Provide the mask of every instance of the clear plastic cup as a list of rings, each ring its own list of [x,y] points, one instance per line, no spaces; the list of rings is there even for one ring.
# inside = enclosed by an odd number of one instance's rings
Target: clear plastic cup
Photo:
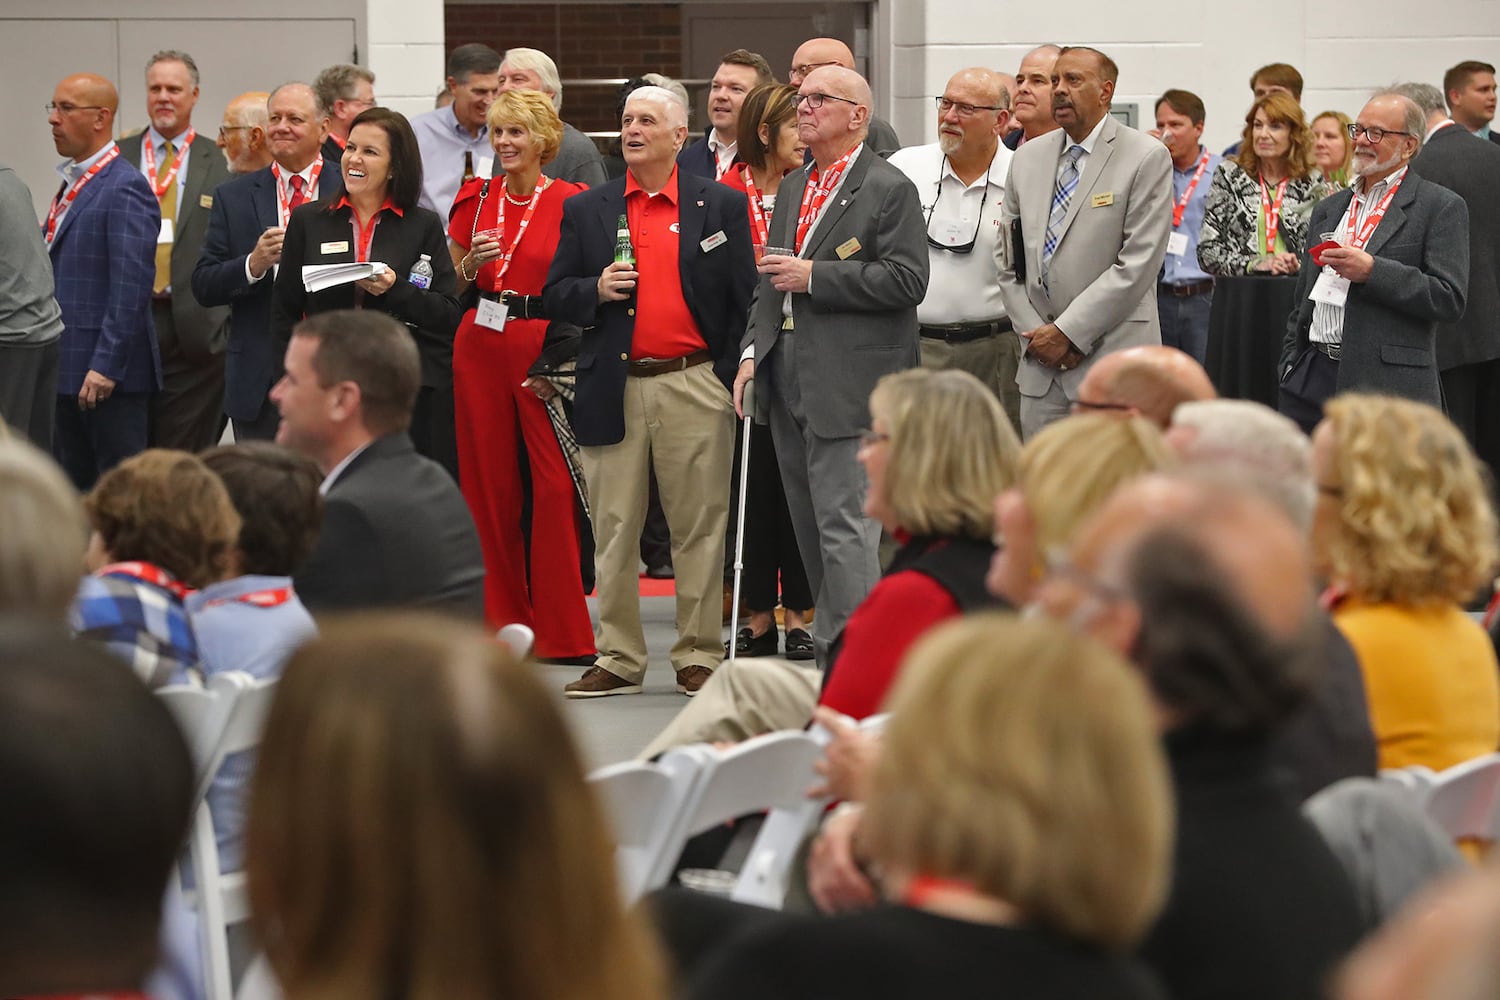
[[[737,880],[736,873],[719,869],[687,868],[677,872],[680,884],[684,887],[695,891],[726,898],[732,893]]]

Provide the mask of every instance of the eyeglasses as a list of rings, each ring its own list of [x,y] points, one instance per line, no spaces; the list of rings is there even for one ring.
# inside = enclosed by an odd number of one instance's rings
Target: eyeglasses
[[[969,118],[979,111],[998,111],[1007,109],[997,106],[991,106],[975,105],[953,101],[943,96],[935,98],[937,108],[942,115],[955,110],[960,118]]]
[[[932,205],[928,210],[926,220],[926,230],[927,242],[930,247],[959,255],[965,255],[971,253],[975,247],[978,235],[983,225],[984,217],[984,210],[987,200],[989,184],[986,180],[976,218],[975,230],[968,243],[955,245],[944,244],[934,239],[930,231],[931,222],[943,189],[941,167],[940,165],[938,188]]]
[[[1388,135],[1412,136],[1411,132],[1399,130],[1392,130],[1371,126],[1366,126],[1359,123],[1350,123],[1346,128],[1351,140],[1359,138],[1361,134],[1365,135],[1372,144],[1378,144]]]
[[[857,106],[859,102],[834,95],[816,92],[809,94],[799,94],[796,103],[799,105],[805,101],[810,109],[816,110],[821,108],[826,100],[833,100]]]
[[[1129,404],[1102,401],[1096,402],[1079,398],[1072,401],[1071,406],[1072,413],[1077,414],[1091,411],[1108,412],[1125,412],[1135,409]]]
[[[70,114],[76,111],[93,110],[105,110],[104,106],[83,106],[66,103],[59,103],[50,102],[43,106],[49,114],[56,111],[62,114]]]
[[[234,131],[252,129],[258,126],[221,126],[218,131],[218,137],[221,139],[227,138],[227,133]]]
[[[1069,560],[1065,550],[1058,548],[1051,548],[1044,556],[1045,569],[1046,575],[1053,578],[1066,580],[1104,601],[1114,603],[1130,601],[1132,597],[1125,589],[1102,580],[1083,571]]]
[[[838,63],[833,61],[827,61],[825,62],[808,63],[799,65],[795,65],[790,68],[790,76],[806,76],[814,70],[825,66],[838,65]]]
[[[888,442],[892,439],[889,434],[876,432],[872,430],[866,430],[861,432],[859,438],[861,447],[868,448],[880,443]]]

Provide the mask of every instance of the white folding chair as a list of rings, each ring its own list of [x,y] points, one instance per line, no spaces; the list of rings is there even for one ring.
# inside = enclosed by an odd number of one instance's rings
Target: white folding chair
[[[176,685],[158,689],[155,693],[165,704],[177,723],[189,748],[194,767],[196,789],[194,808],[203,801],[222,757],[216,753],[238,697],[250,679],[247,674],[230,672],[213,676],[206,686],[190,685]]]
[[[193,890],[183,892],[198,913],[207,1000],[234,1000],[228,940],[229,928],[250,918],[250,911],[244,871],[221,873],[219,851],[207,799],[199,799],[189,838]],[[210,764],[209,781],[227,756],[256,748],[259,744],[276,687],[276,678],[257,680],[247,674],[216,675],[211,684],[232,676],[242,686]]]
[[[256,954],[243,975],[233,1000],[283,1000],[283,991],[264,953]]]
[[[681,844],[672,839],[683,809],[699,775],[699,761],[694,755],[680,755],[669,762],[624,762],[604,767],[592,773],[589,780],[600,799],[611,827],[616,847],[616,864],[622,896],[628,905],[653,886],[650,880],[653,873],[660,868],[662,854],[668,850],[680,852]],[[675,861],[676,853],[665,863]]]
[[[1426,799],[1425,805],[1428,816],[1456,840],[1467,838],[1493,840],[1500,836],[1500,753],[1490,753],[1439,772]]]
[[[740,816],[765,810],[786,810],[799,814],[808,804],[804,793],[817,777],[812,767],[823,751],[819,737],[801,730],[764,734],[723,750],[704,744],[673,749],[663,756],[662,764],[676,764],[683,756],[698,763],[702,771],[680,816],[679,822],[647,886],[663,886],[671,876],[672,868],[688,839]],[[774,897],[775,873],[782,865],[772,858],[758,867],[748,863],[741,876],[747,901]],[[741,898],[738,883],[733,898]]]
[[[1398,769],[1382,769],[1377,776],[1380,782],[1407,794],[1411,800],[1420,806],[1430,794],[1437,780],[1437,773],[1424,766],[1417,765]]]
[[[524,660],[529,657],[534,646],[535,637],[534,630],[523,624],[513,623],[504,626],[497,631],[496,639],[507,647],[518,660]]]

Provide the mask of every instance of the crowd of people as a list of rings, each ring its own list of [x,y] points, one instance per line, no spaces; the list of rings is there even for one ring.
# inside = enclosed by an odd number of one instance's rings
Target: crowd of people
[[[247,868],[257,941],[290,1000],[371,994],[656,998],[989,996],[1000,981],[1039,997],[1203,1000],[1494,996],[1500,894],[1491,875],[1462,879],[1436,904],[1448,951],[1424,949],[1423,907],[1403,889],[1366,907],[1368,830],[1325,803],[1369,791],[1381,769],[1449,768],[1500,750],[1500,660],[1475,616],[1500,570],[1492,470],[1500,465],[1500,206],[1485,190],[1500,161],[1493,66],[1475,61],[1309,118],[1297,69],[1281,62],[1256,69],[1240,141],[1221,153],[1204,148],[1205,103],[1185,88],[1162,93],[1146,132],[1110,114],[1119,68],[1097,48],[1040,45],[1011,73],[965,67],[934,98],[936,143],[902,146],[844,41],[815,37],[796,48],[785,84],[759,53],[727,52],[711,79],[706,129],[694,139],[683,85],[653,72],[622,87],[617,158],[563,120],[560,69],[538,49],[455,48],[437,108],[411,119],[377,104],[374,74],[351,64],[231,100],[214,142],[193,126],[200,72],[188,52],[158,51],[144,70],[150,126],[117,136],[117,85],[91,72],[64,77],[47,109],[63,181],[40,225],[14,172],[0,175],[0,611],[29,623],[0,623],[0,763],[15,797],[0,826],[0,891],[18,915],[0,935],[0,988],[9,996],[136,993],[156,967],[162,890],[182,842],[194,782],[185,745],[151,691],[236,671],[281,680],[261,750],[228,760],[207,794],[225,870]],[[535,659],[584,668],[566,698],[639,694],[650,665],[637,584],[641,562],[675,576],[674,687],[692,699],[640,754],[818,724],[830,731],[825,790],[839,800],[807,852],[804,915],[783,915],[671,889],[631,912],[615,889],[609,835],[559,707],[526,665],[489,638],[503,624],[529,626]],[[1278,405],[1220,397],[1207,369],[1216,283],[1249,276],[1296,285],[1294,304],[1273,331]],[[744,626],[726,637],[736,507],[744,513]],[[642,554],[659,517],[670,555]],[[852,724],[889,712],[879,736]]]

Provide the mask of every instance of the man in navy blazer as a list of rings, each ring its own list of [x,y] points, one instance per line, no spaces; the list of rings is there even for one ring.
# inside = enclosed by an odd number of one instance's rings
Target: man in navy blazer
[[[216,190],[203,249],[192,277],[192,291],[202,305],[230,305],[231,321],[226,361],[224,411],[232,420],[237,440],[273,440],[280,418],[268,395],[281,373],[282,358],[271,336],[273,269],[279,262],[286,220],[294,195],[290,178],[304,177],[303,197],[312,200],[341,190],[339,163],[321,158],[322,127],[316,97],[306,84],[286,84],[270,94],[264,115],[246,111],[240,103],[253,95],[242,95],[225,110],[225,128],[254,129],[252,122],[265,121],[270,163],[225,183]],[[226,150],[234,150],[241,140],[226,141]]]
[[[677,641],[670,652],[679,692],[694,695],[721,659],[721,586],[734,420],[729,390],[755,278],[745,195],[677,169],[675,158],[687,135],[686,110],[678,97],[659,87],[643,87],[629,94],[622,117],[622,148],[628,175],[565,201],[560,239],[543,296],[548,317],[585,327],[579,352],[573,426],[580,448],[594,518],[599,615],[596,665],[565,689],[569,698],[639,693],[648,661],[638,605],[637,545],[646,511],[648,473],[654,469],[671,536],[677,587]],[[635,260],[619,261],[614,253],[624,219]]]
[[[57,168],[64,179],[44,224],[64,326],[58,376],[53,453],[79,490],[89,490],[101,474],[147,446],[150,394],[161,387],[161,366],[150,312],[157,243],[161,227],[159,206],[150,183],[120,155],[112,136],[119,95],[111,82],[94,74],[74,74],[57,84],[48,117],[55,148],[68,160]]]
[[[744,49],[737,49],[724,55],[711,81],[708,102],[710,125],[702,138],[685,147],[677,157],[678,166],[685,172],[713,180],[719,179],[740,158],[737,146],[740,109],[747,95],[755,87],[774,82],[774,74],[763,56]]]

